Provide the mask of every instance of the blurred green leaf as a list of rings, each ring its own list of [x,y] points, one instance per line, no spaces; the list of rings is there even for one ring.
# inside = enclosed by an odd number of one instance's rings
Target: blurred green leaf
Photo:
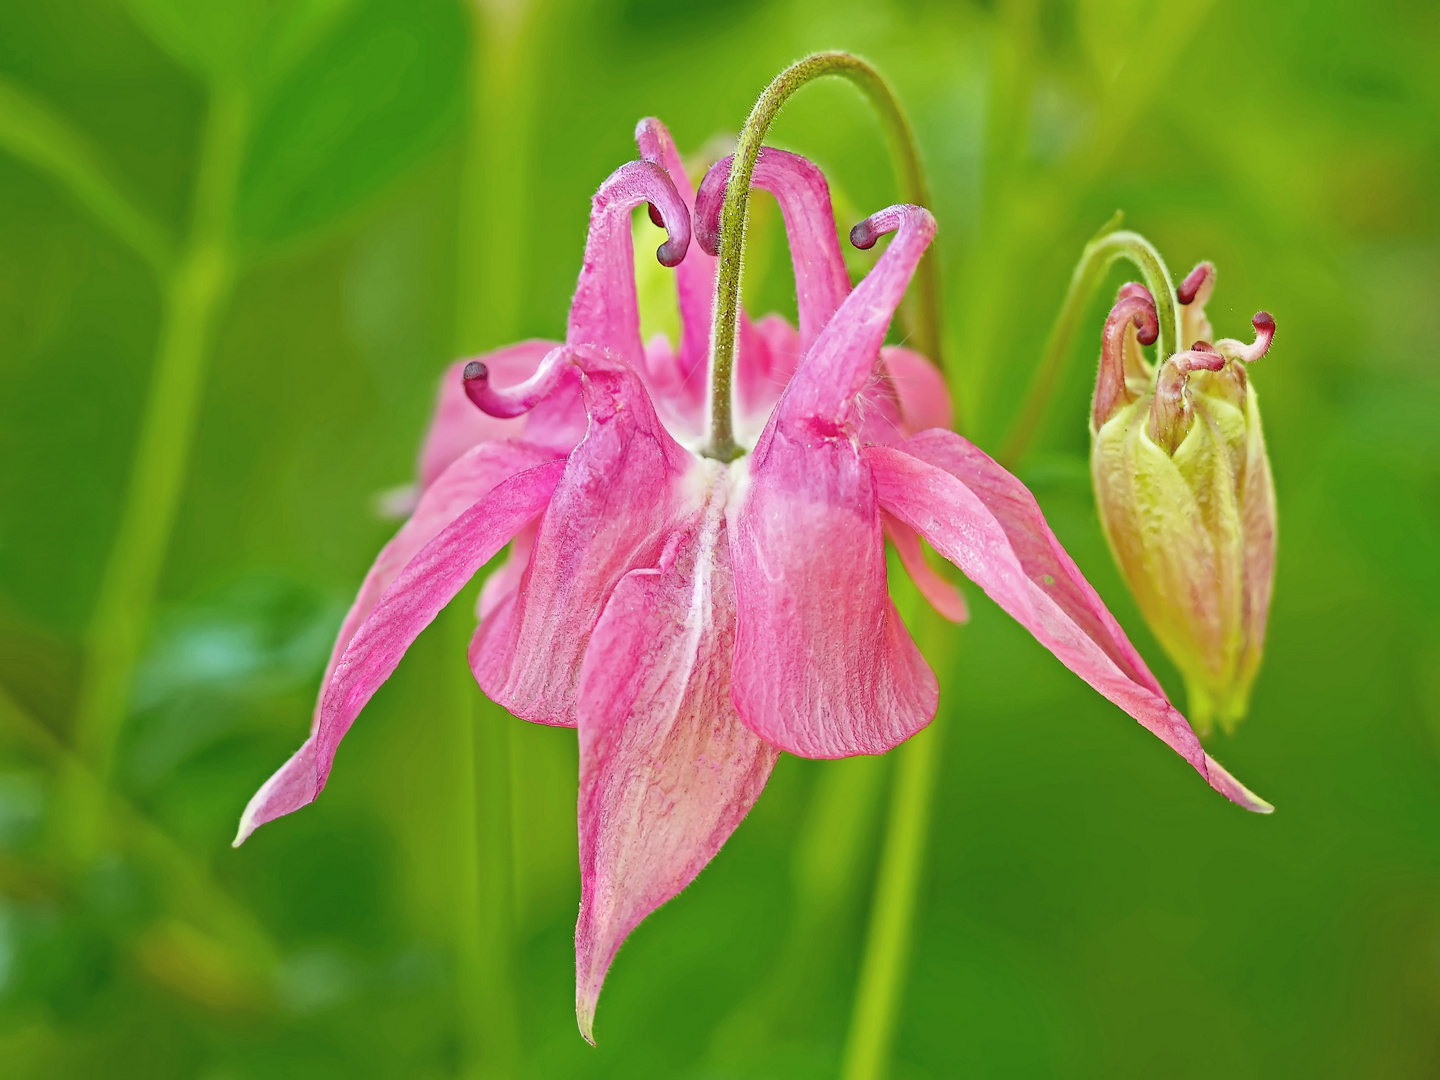
[[[384,186],[449,131],[458,117],[466,31],[455,6],[437,0],[375,0],[353,15],[275,93],[256,130],[239,197],[239,233],[245,241],[258,246],[280,244],[335,219]]]
[[[111,171],[85,137],[47,105],[33,98],[19,86],[0,76],[0,147],[52,176],[104,225],[150,263],[158,272],[167,269],[172,253],[172,242],[165,230],[129,199],[111,179]]]
[[[261,92],[286,73],[355,0],[125,0],[135,18],[160,46],[207,81],[237,81]]]

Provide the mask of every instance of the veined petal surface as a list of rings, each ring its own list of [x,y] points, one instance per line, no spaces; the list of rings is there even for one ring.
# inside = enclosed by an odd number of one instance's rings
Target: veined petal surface
[[[779,753],[741,723],[730,698],[735,613],[721,497],[711,499],[697,517],[673,533],[656,568],[632,570],[618,584],[592,634],[582,673],[578,714],[580,753],[579,827],[582,898],[576,933],[577,1019],[584,1037],[593,1041],[593,1014],[605,975],[622,941],[649,913],[681,891],[717,853],[762,792]]]
[[[681,505],[681,483],[695,460],[672,439],[656,415],[639,377],[622,361],[592,350],[582,350],[583,390],[590,421],[586,436],[566,460],[563,476],[541,522],[529,563],[512,600],[500,604],[478,631],[470,649],[471,668],[485,693],[517,716],[540,723],[573,727],[581,664],[591,632],[616,584],[631,569],[655,565]]]

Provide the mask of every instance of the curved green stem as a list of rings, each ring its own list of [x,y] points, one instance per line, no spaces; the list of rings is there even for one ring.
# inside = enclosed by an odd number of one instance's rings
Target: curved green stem
[[[846,52],[824,52],[805,57],[778,75],[761,95],[740,132],[721,210],[711,366],[711,440],[705,454],[723,461],[731,461],[742,453],[734,441],[731,408],[731,387],[738,329],[741,279],[751,180],[762,141],[778,112],[795,91],[816,78],[833,75],[847,78],[871,100],[890,141],[903,198],[914,203],[928,206],[929,198],[913,132],[893,93],[878,72],[864,60]],[[939,362],[940,328],[939,293],[933,256],[927,254],[918,272],[920,311],[915,344]]]
[[[1118,212],[1087,245],[1073,273],[1065,297],[1046,344],[1039,367],[1014,426],[999,455],[1001,463],[1012,464],[1025,452],[1044,418],[1083,315],[1110,267],[1119,259],[1127,259],[1138,267],[1155,301],[1159,325],[1156,356],[1162,361],[1177,352],[1180,346],[1179,308],[1173,283],[1163,258],[1151,243],[1138,233],[1118,228],[1123,216]]]

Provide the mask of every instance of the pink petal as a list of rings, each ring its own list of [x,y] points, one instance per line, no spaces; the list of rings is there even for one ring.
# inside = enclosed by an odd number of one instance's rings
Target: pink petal
[[[591,631],[616,583],[632,568],[655,565],[676,510],[680,481],[695,460],[674,442],[659,421],[639,377],[626,365],[595,351],[582,351],[583,384],[590,425],[585,438],[573,451],[539,529],[531,559],[512,603],[500,605],[480,629],[471,647],[472,669],[487,695],[521,718],[548,724],[573,726],[581,664]]]
[[[733,695],[740,716],[758,735],[780,748],[803,756],[828,758],[884,752],[925,726],[934,715],[938,692],[936,680],[902,624],[888,594],[880,516],[870,471],[849,439],[820,431],[791,433],[789,426],[773,429],[765,459],[755,470],[743,505],[735,516],[730,543],[739,605]]]
[[[377,556],[339,630],[321,686],[328,682],[350,641],[392,583],[417,553],[448,525],[504,481],[521,472],[554,459],[554,454],[526,444],[503,440],[476,445],[457,460],[426,488],[411,517]],[[319,723],[320,703],[316,703],[315,723]],[[468,400],[465,407],[483,416]]]
[[[477,599],[476,610],[477,619],[482,622],[486,619],[517,590],[533,549],[535,536],[538,530],[538,521],[529,524],[512,539],[506,561],[489,575],[483,584]]]
[[[904,448],[870,447],[865,450],[884,509],[921,534],[1079,676],[1178,752],[1217,790],[1245,808],[1267,813],[1271,808],[1211,760],[1181,714],[1171,704],[1102,602],[1054,537],[1029,492],[1018,481],[956,434],[932,429],[909,441]]]
[[[925,208],[895,205],[858,224],[851,236],[864,239],[867,247],[885,232],[896,231],[896,237],[864,280],[851,293],[806,354],[786,390],[772,422],[799,423],[809,419],[821,419],[835,423],[852,422],[855,402],[871,379],[886,332],[917,264],[935,232],[935,221]]]
[[[902,347],[886,347],[881,349],[881,364],[894,387],[899,401],[903,429],[908,436],[930,428],[950,429],[953,423],[953,404],[944,376],[934,363],[920,353]]]
[[[753,186],[770,192],[777,200],[784,220],[795,275],[801,352],[807,351],[849,293],[850,281],[838,240],[835,219],[827,183],[821,170],[802,156],[765,146],[757,157],[752,180]],[[733,155],[716,162],[703,180],[696,201],[695,229],[698,246],[713,254],[718,248],[720,214]]]
[[[737,364],[735,376],[737,395],[742,406],[748,409],[764,408],[766,416],[797,367],[802,355],[798,330],[782,316],[772,312],[753,322],[749,331],[763,343],[757,354],[763,361],[742,366]]]
[[[779,754],[740,723],[729,697],[735,610],[721,513],[712,505],[701,520],[691,522],[671,537],[657,569],[632,570],[619,582],[592,636],[583,666],[578,717],[581,765],[579,819],[582,901],[576,932],[577,1018],[582,1034],[593,1043],[593,1014],[605,975],[622,941],[649,913],[685,888],[719,850],[759,796]]]
[[[524,525],[542,511],[563,472],[565,463],[556,460],[509,477],[449,524],[408,563],[352,637],[324,686],[313,732],[298,752],[257,792],[245,809],[234,844],[238,846],[260,825],[312,802],[324,787],[340,741],[371,696],[389,676],[417,635],[487,561],[495,555]]]
[[[915,436],[900,447],[904,452],[957,478],[981,503],[1004,532],[1009,547],[1019,561],[1027,578],[1042,583],[1046,593],[1077,626],[1108,655],[1114,664],[1129,678],[1162,698],[1165,692],[1097,594],[1050,529],[1035,498],[1020,481],[974,445],[953,432],[934,430]]]
[[[739,612],[733,697],[743,720],[764,739],[790,752],[815,758],[884,752],[925,726],[936,712],[938,683],[902,624],[888,595],[880,514],[873,482],[855,439],[856,402],[869,383],[887,326],[934,228],[933,217],[919,207],[892,207],[857,226],[856,233],[872,243],[881,232],[899,228],[899,234],[864,281],[850,294],[799,365],[750,460],[751,483],[731,534]]]
[[[945,618],[956,623],[965,623],[968,619],[968,610],[960,591],[936,572],[925,559],[919,536],[913,529],[887,514],[882,513],[884,533],[894,546],[903,566],[921,594]]]
[[[427,487],[453,462],[473,446],[491,440],[521,437],[525,425],[523,421],[489,416],[477,409],[468,399],[464,391],[462,373],[467,361],[462,360],[448,366],[440,382],[435,408],[421,452],[418,470],[422,488]],[[555,346],[550,342],[529,340],[477,357],[485,363],[503,386],[523,382],[532,376],[542,357]]]
[[[631,211],[647,202],[659,209],[670,236],[657,254],[666,265],[674,266],[683,259],[690,243],[690,214],[665,169],[651,161],[633,161],[621,166],[603,183],[593,198],[589,230],[581,271],[570,310],[565,342],[572,345],[587,344],[605,348],[638,369],[644,364],[645,354],[640,338],[638,304],[635,285]]]
[[[686,387],[695,404],[703,407],[714,289],[716,259],[693,243],[685,258],[676,268],[677,294],[682,326],[682,337],[675,354],[672,381],[677,386]],[[665,126],[658,119],[650,118],[641,121],[636,130],[636,138],[643,159],[660,164],[667,172],[679,196],[693,217],[695,201],[694,190],[674,142]]]

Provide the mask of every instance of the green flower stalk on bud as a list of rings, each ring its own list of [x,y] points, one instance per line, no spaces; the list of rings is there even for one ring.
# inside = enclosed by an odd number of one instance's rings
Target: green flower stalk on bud
[[[1216,340],[1203,308],[1215,284],[1214,266],[1202,262],[1174,292],[1163,263],[1146,242],[1128,233],[1151,257],[1142,262],[1149,285],[1125,284],[1106,322],[1091,415],[1091,468],[1099,516],[1110,546],[1146,620],[1186,680],[1192,721],[1203,736],[1217,723],[1227,732],[1244,716],[1261,659],[1275,566],[1276,504],[1256,394],[1247,368],[1267,352],[1276,330],[1273,318],[1264,311],[1254,316],[1255,341],[1249,345],[1233,339]],[[1160,342],[1154,365],[1147,360],[1141,347]],[[1166,349],[1176,331],[1189,348]],[[1174,320],[1169,335],[1161,323],[1165,314]]]

